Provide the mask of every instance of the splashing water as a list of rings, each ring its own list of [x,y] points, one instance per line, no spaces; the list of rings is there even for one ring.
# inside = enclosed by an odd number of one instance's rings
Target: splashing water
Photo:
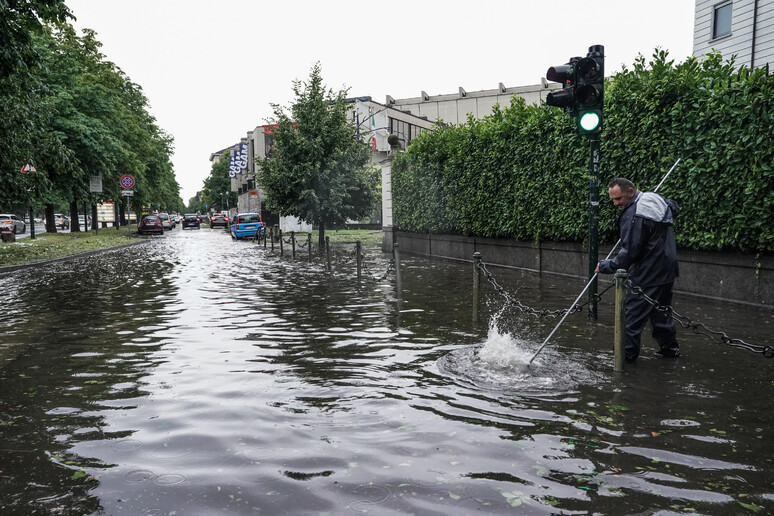
[[[528,341],[523,339],[517,338],[510,334],[501,332],[497,324],[497,318],[493,318],[488,331],[487,339],[477,353],[480,360],[493,367],[500,370],[526,367],[534,353],[532,349],[534,345]]]
[[[455,350],[438,360],[437,365],[441,371],[473,384],[481,388],[494,388],[527,395],[531,393],[566,392],[575,388],[581,383],[588,384],[600,382],[604,377],[583,367],[579,367],[580,361],[567,352],[550,354],[550,358],[529,363],[538,345],[537,342],[520,337],[502,329],[497,314],[491,320],[486,340],[481,345],[469,346]]]

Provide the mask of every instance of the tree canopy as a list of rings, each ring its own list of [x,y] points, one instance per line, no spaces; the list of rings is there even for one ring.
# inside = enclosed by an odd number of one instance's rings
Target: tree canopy
[[[201,193],[201,206],[195,208],[203,211],[208,207],[220,211],[224,211],[231,207],[236,206],[237,202],[236,193],[231,191],[231,180],[229,176],[229,153],[224,153],[220,157],[212,166],[210,174],[204,181],[204,187]]]
[[[0,184],[0,210],[18,212],[30,206],[46,205],[48,210],[86,201],[90,203],[120,198],[119,178],[125,174],[134,175],[136,183],[132,200],[136,210],[149,205],[178,210],[182,205],[170,158],[173,148],[172,138],[158,127],[140,86],[134,83],[113,63],[100,53],[101,44],[93,31],[87,29],[80,35],[66,22],[69,12],[62,2],[51,0],[25,1],[13,0],[0,16],[1,39],[9,44],[0,53],[0,68],[5,72],[0,79]],[[93,174],[102,174],[103,194],[90,194],[90,179]],[[39,171],[34,174],[21,174],[21,165],[32,163]]]
[[[371,154],[368,145],[356,139],[356,129],[347,117],[346,90],[334,92],[323,85],[320,63],[313,65],[308,81],[293,81],[295,100],[288,111],[277,104],[272,105],[277,125],[272,134],[275,145],[271,157],[262,161],[259,173],[260,184],[264,187],[268,209],[286,215],[293,215],[318,227],[320,245],[324,243],[324,229],[343,223],[348,219],[362,218],[372,211],[378,199],[378,173],[368,165]]]

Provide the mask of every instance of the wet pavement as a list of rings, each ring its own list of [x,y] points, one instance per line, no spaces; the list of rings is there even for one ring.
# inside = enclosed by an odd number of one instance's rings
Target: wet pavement
[[[3,514],[374,514],[774,514],[771,399],[774,392],[774,360],[682,331],[679,335],[684,356],[676,360],[660,359],[646,336],[640,361],[622,373],[613,373],[611,295],[603,297],[597,324],[588,324],[585,312],[571,315],[530,368],[526,364],[558,319],[537,318],[503,306],[503,299],[486,283],[480,324],[471,322],[472,265],[401,256],[402,293],[397,295],[393,273],[377,280],[368,275],[357,281],[351,245],[337,247],[332,273],[319,261],[307,263],[305,249],[293,259],[250,242],[233,241],[223,230],[175,230],[144,245],[11,273],[3,279],[4,308],[0,317],[0,503]],[[678,298],[674,308],[744,341],[771,345],[772,312]],[[489,268],[512,296],[535,308],[565,309],[583,288],[581,281]],[[389,257],[367,247],[366,260],[373,277],[388,269]]]

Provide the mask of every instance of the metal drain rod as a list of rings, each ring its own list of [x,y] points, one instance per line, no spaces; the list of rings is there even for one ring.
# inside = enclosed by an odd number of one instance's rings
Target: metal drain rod
[[[544,341],[528,362],[529,366],[543,349],[565,320],[573,310],[572,310],[589,289],[592,284],[598,277],[598,273],[595,273],[588,282],[582,291],[569,308],[553,330]],[[657,192],[682,159],[678,158],[674,165],[669,170],[653,192]],[[605,259],[609,259],[613,253],[621,243],[620,238],[608,254]]]

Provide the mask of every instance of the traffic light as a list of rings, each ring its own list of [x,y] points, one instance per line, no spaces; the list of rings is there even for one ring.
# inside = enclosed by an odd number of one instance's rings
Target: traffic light
[[[546,79],[553,82],[557,82],[562,84],[562,90],[552,91],[547,95],[546,102],[549,106],[559,107],[563,108],[565,112],[574,116],[576,110],[575,87],[576,80],[575,65],[581,58],[579,57],[572,57],[569,63],[549,68],[546,74]]]
[[[576,83],[574,93],[577,117],[577,133],[581,135],[596,135],[600,133],[603,125],[604,70],[604,46],[596,45],[589,48],[587,56],[576,63],[575,67]]]

